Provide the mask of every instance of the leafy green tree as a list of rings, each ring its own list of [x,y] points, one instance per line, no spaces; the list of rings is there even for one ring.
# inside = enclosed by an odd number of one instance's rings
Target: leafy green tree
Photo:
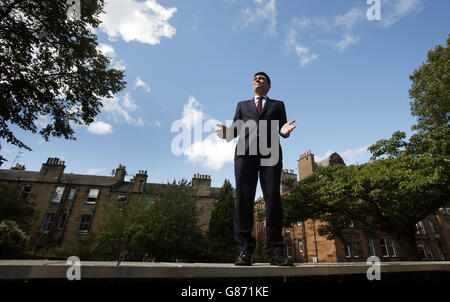
[[[126,200],[113,200],[110,204],[105,206],[105,211],[102,224],[100,230],[94,240],[91,250],[94,257],[106,260],[117,260],[122,257],[127,259],[140,261],[148,249],[145,242],[148,242],[148,234],[145,233],[145,228],[148,222],[150,209],[149,208],[148,195],[144,194],[136,195],[132,194],[128,194]]]
[[[189,182],[185,180],[166,184],[153,203],[150,204],[149,211],[149,215],[145,231],[149,236],[149,247],[150,255],[161,261],[173,261],[177,259],[182,259],[186,261],[203,261],[208,257],[206,239],[198,225],[199,211],[196,206],[197,198],[194,190]]]
[[[17,184],[0,183],[0,220],[10,220],[14,221],[19,224],[20,227],[25,230],[28,226],[30,220],[34,218],[36,214],[35,206],[32,201],[32,197],[28,197],[23,195],[21,186]]]
[[[428,54],[428,60],[410,77],[413,82],[410,92],[412,113],[418,117],[418,123],[412,128],[419,131],[406,140],[406,133],[399,131],[395,132],[389,140],[383,139],[368,148],[372,155],[370,163],[357,166],[338,165],[330,167],[320,167],[314,174],[302,181],[291,186],[291,194],[284,197],[287,222],[310,219],[319,219],[326,223],[320,230],[320,235],[327,235],[329,239],[337,237],[346,241],[344,230],[351,223],[370,236],[374,236],[376,231],[382,231],[395,237],[401,244],[403,258],[409,260],[419,260],[415,239],[416,223],[441,208],[450,204],[450,128],[448,122],[449,111],[450,71],[450,35],[446,47],[439,46]]]
[[[33,133],[39,132],[47,141],[52,136],[75,140],[73,124],[87,125],[93,122],[102,105],[101,99],[111,97],[124,88],[125,84],[122,80],[125,72],[109,68],[110,61],[96,49],[97,39],[94,29],[100,24],[99,15],[103,10],[104,0],[81,0],[81,16],[77,18],[68,18],[68,1],[56,0],[2,0],[0,6],[0,138],[21,148],[31,149],[16,137],[11,126],[16,126]],[[37,122],[40,117],[45,117],[49,123],[39,131]]]
[[[449,125],[450,117],[450,33],[446,41],[447,46],[438,45],[434,50],[430,50],[427,54],[427,58],[426,62],[422,64],[420,68],[414,71],[410,78],[412,82],[412,86],[409,92],[411,100],[411,111],[412,115],[417,117],[417,124],[413,126],[413,130],[419,130],[419,132],[424,132],[439,128]]]
[[[217,201],[211,215],[211,219],[209,225],[209,229],[207,235],[210,248],[214,256],[214,262],[233,262],[236,252],[236,243],[234,237],[234,212],[235,202],[232,185],[229,180],[225,180],[223,185],[220,190]]]
[[[28,241],[28,236],[21,230],[19,226],[15,221],[9,220],[2,220],[0,223],[0,259],[11,258],[20,258],[26,255],[26,249]]]

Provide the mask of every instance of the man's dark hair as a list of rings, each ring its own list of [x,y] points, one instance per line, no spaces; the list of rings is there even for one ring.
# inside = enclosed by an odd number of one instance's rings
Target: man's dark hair
[[[256,77],[258,75],[262,75],[266,77],[268,84],[271,84],[270,77],[264,72],[258,72],[253,76]]]

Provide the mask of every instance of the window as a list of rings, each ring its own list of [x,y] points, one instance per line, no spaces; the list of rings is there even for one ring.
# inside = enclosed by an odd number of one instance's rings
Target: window
[[[291,246],[289,242],[287,242],[286,245],[286,256],[289,258],[293,257],[290,255],[290,250]]]
[[[357,239],[353,239],[351,243],[351,250],[353,254],[354,259],[355,258],[359,258],[360,253],[360,249],[359,242]]]
[[[78,233],[85,234],[88,232],[91,221],[92,216],[90,215],[82,215],[81,218],[80,223],[78,229]]]
[[[58,222],[57,228],[58,230],[62,230],[64,226],[65,221],[67,217],[67,213],[62,213]]]
[[[303,253],[303,242],[304,241],[300,240],[298,242],[298,248],[300,253]]]
[[[419,254],[422,260],[426,260],[426,256],[424,246],[423,244],[418,244],[417,246]]]
[[[368,243],[370,256],[376,256],[374,245],[373,239],[368,239]]]
[[[433,259],[433,255],[431,249],[429,245],[426,245],[426,248],[428,259],[432,260]]]
[[[393,257],[397,257],[395,248],[394,243],[394,242],[391,238],[389,241],[389,244],[391,252],[391,256]]]
[[[448,208],[440,208],[439,211],[444,215],[450,215]]]
[[[350,244],[346,244],[345,255],[346,258],[350,258],[351,256],[351,248]]]
[[[89,192],[86,202],[88,204],[94,204],[96,203],[99,192],[99,189],[90,189]]]
[[[445,256],[441,247],[439,246],[437,246],[437,248],[439,255],[440,260],[446,261],[445,260]]]
[[[430,219],[429,224],[429,226],[433,234],[434,235],[436,236],[434,237],[439,237],[439,234],[436,229],[432,221]]]
[[[118,194],[117,199],[119,201],[126,201],[127,199],[127,195],[125,194]]]
[[[28,198],[31,190],[31,185],[29,184],[25,184],[22,186],[21,197],[24,198]]]
[[[40,230],[43,233],[45,233],[49,231],[54,219],[54,215],[55,216],[53,213],[46,213],[44,219],[43,223]]]
[[[389,254],[387,246],[386,241],[385,239],[380,239],[380,246],[383,257],[389,257]]]
[[[416,225],[417,232],[415,233],[418,234],[426,234],[423,224],[422,220],[421,222],[420,220]]]
[[[71,188],[69,192],[69,194],[67,198],[69,200],[73,200],[76,192],[76,188]]]
[[[54,203],[60,203],[61,200],[64,192],[65,187],[57,187],[52,197],[51,202]]]

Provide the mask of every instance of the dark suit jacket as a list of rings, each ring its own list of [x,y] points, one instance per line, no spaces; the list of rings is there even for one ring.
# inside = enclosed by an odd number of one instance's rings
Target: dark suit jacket
[[[244,156],[255,155],[249,147],[255,137],[256,137],[258,146],[256,155],[264,157],[265,153],[261,154],[259,146],[260,133],[264,130],[267,135],[266,147],[271,148],[271,136],[273,128],[271,128],[271,123],[272,121],[276,122],[276,131],[278,132],[287,121],[286,113],[284,104],[282,101],[274,100],[267,98],[263,109],[260,116],[258,115],[257,108],[254,99],[239,102],[237,105],[236,112],[233,121],[233,123],[229,129],[231,129],[231,135],[227,135],[227,141],[239,136],[239,140],[235,152],[235,160],[237,157]],[[245,154],[238,153],[239,144],[245,144]],[[281,146],[279,142],[279,138],[277,133],[276,137],[279,148],[279,159],[282,160],[282,155]],[[256,125],[256,129],[250,129],[249,125]],[[286,138],[290,135],[285,136],[281,135]],[[261,129],[263,126],[265,129]]]

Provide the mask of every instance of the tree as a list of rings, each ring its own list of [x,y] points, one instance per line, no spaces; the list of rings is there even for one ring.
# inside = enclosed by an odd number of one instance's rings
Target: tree
[[[75,140],[73,124],[88,125],[92,122],[102,106],[101,99],[111,97],[125,87],[124,72],[109,68],[109,60],[97,50],[97,36],[93,30],[100,24],[99,15],[103,10],[104,0],[81,0],[81,18],[68,18],[68,1],[56,0],[3,0],[0,6],[0,138],[21,148],[31,149],[14,134],[11,126],[16,126],[33,133],[39,132],[47,141],[52,136]],[[49,120],[48,124],[39,130],[37,121],[42,117]]]
[[[149,250],[151,255],[162,261],[173,261],[177,259],[182,259],[188,261],[199,261],[204,260],[207,256],[207,245],[206,240],[198,224],[199,212],[196,205],[197,199],[195,192],[190,183],[185,180],[166,184],[149,208],[149,215],[145,231],[149,236]]]
[[[93,241],[92,252],[97,258],[105,260],[118,260],[122,254],[126,251],[126,258],[130,260],[140,261],[144,255],[148,250],[147,241],[148,243],[148,235],[145,231],[150,213],[149,202],[149,194],[144,194],[136,195],[132,194],[128,194],[125,200],[113,200],[110,204],[105,207],[105,212],[101,228]]]
[[[435,50],[428,53],[428,60],[410,77],[413,82],[410,92],[412,114],[418,116],[418,124],[413,126],[413,130],[418,130],[407,142],[405,132],[396,131],[389,140],[383,139],[368,148],[372,155],[370,163],[357,166],[338,165],[330,167],[320,167],[313,175],[298,183],[291,186],[291,194],[284,198],[287,220],[291,222],[312,218],[327,222],[320,230],[320,235],[327,235],[330,240],[336,237],[346,241],[344,230],[351,223],[370,236],[374,236],[376,231],[383,231],[395,237],[401,243],[403,258],[410,260],[420,260],[415,241],[416,223],[439,209],[450,204],[450,128],[448,122],[449,110],[450,72],[449,49],[450,35],[446,47],[437,46]]]
[[[433,50],[430,50],[427,54],[427,61],[418,69],[414,71],[410,78],[413,83],[409,93],[411,100],[411,111],[412,115],[417,117],[418,123],[413,126],[413,130],[419,130],[419,132],[424,132],[449,125],[450,117],[450,34],[448,35],[446,47],[439,45]]]
[[[26,248],[28,241],[28,236],[20,229],[18,224],[14,221],[10,220],[2,220],[0,223],[0,259],[11,258],[19,258],[24,256]]]
[[[32,201],[32,197],[25,196],[22,191],[22,187],[16,184],[12,184],[0,183],[0,220],[11,220],[16,222],[21,228],[26,229],[30,220],[34,218],[37,213],[36,212],[35,207]]]
[[[233,262],[236,252],[236,243],[234,237],[234,211],[235,203],[232,186],[229,180],[225,180],[223,185],[220,190],[217,201],[211,215],[211,219],[209,225],[209,229],[207,235],[210,249],[214,252],[214,262]]]

